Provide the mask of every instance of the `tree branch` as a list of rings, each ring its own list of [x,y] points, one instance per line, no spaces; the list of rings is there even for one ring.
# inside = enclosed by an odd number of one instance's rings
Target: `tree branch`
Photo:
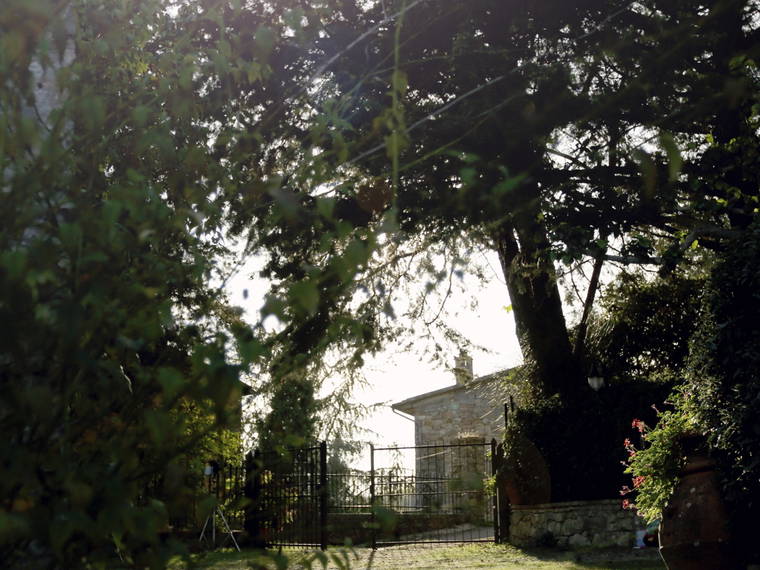
[[[585,339],[588,326],[588,321],[591,310],[599,283],[600,274],[605,258],[605,252],[603,249],[596,257],[584,305],[582,317],[579,325],[575,341],[573,352],[576,358],[580,360],[583,354],[585,346]]]

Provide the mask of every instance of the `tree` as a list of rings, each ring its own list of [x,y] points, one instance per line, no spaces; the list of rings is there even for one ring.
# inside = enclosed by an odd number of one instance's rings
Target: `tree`
[[[182,436],[184,416],[175,412],[180,401],[191,401],[222,426],[229,418],[227,402],[239,396],[239,375],[253,365],[268,371],[271,385],[311,407],[313,384],[286,385],[290,378],[308,379],[331,354],[340,353],[343,369],[355,368],[393,330],[391,292],[404,261],[420,253],[451,253],[466,234],[500,252],[525,353],[535,362],[534,386],[541,395],[561,400],[568,418],[589,403],[582,361],[573,353],[556,285],[555,262],[591,257],[674,265],[695,243],[725,256],[727,239],[747,230],[757,215],[757,25],[748,3],[735,0],[565,3],[423,2],[179,2],[169,10],[157,0],[139,4],[42,0],[4,4],[2,15],[0,155],[3,197],[0,272],[3,321],[13,325],[0,336],[4,401],[0,409],[4,448],[2,547],[7,554],[41,548],[43,564],[68,566],[108,561],[114,545],[136,564],[160,565],[168,553],[157,542],[164,506],[145,499],[144,486],[156,474],[173,473],[171,494],[180,495],[182,475],[175,460],[195,442]],[[274,281],[262,316],[275,315],[282,326],[271,335],[235,319],[212,279],[224,280],[224,235],[244,236],[245,252],[267,255],[264,275]],[[73,40],[76,57],[51,73],[61,98],[39,118],[34,110],[35,70],[48,68]],[[432,285],[447,279],[432,263],[423,267]]]
[[[555,261],[571,262],[590,255],[598,262],[655,263],[670,271],[693,245],[722,251],[726,240],[746,228],[755,215],[757,138],[757,73],[752,55],[758,30],[747,2],[717,1],[706,6],[692,2],[601,3],[497,4],[487,1],[462,3],[380,3],[364,8],[345,2],[336,6],[323,32],[302,59],[321,83],[311,96],[326,112],[312,115],[311,139],[321,151],[317,159],[304,161],[304,172],[322,169],[326,160],[338,170],[331,188],[320,192],[322,200],[332,197],[355,226],[373,227],[385,212],[397,221],[394,243],[423,237],[429,243],[446,243],[466,232],[499,251],[523,351],[533,367],[533,386],[544,398],[557,394],[570,415],[588,403],[583,353],[573,353],[556,283]],[[287,263],[314,264],[321,250],[308,237],[308,223],[296,251],[288,250]],[[319,202],[312,178],[295,176],[287,179],[304,210]]]
[[[760,434],[757,427],[756,404],[760,395],[760,384],[758,342],[760,334],[757,323],[760,316],[760,300],[757,293],[760,282],[760,270],[757,263],[760,258],[760,231],[756,222],[741,235],[714,268],[705,291],[700,322],[692,342],[684,391],[687,401],[676,410],[689,414],[705,436],[718,464],[723,492],[731,518],[732,532],[741,555],[747,561],[760,561],[760,551],[749,530],[755,509],[760,502],[760,463],[757,459],[760,449]]]
[[[706,276],[679,271],[664,277],[649,277],[642,273],[622,272],[606,289],[600,303],[600,310],[592,317],[586,343],[590,360],[596,364],[599,373],[610,382],[628,380],[674,382],[683,377],[689,352],[689,342],[697,324],[700,309],[701,293],[705,286]]]
[[[0,237],[0,313],[6,324],[0,336],[0,380],[4,394],[0,414],[5,443],[0,448],[4,471],[0,512],[0,551],[6,565],[53,567],[110,566],[118,552],[128,564],[159,567],[182,545],[158,540],[167,523],[167,506],[186,494],[184,458],[196,448],[206,434],[182,406],[191,406],[216,429],[231,424],[230,400],[240,399],[240,363],[232,360],[235,327],[225,322],[223,296],[211,284],[220,247],[213,235],[220,230],[220,209],[214,198],[224,174],[208,149],[214,119],[192,79],[197,68],[211,67],[209,54],[192,42],[194,28],[216,17],[213,8],[181,22],[168,16],[161,2],[143,2],[136,11],[129,3],[44,1],[6,3],[0,12],[3,29],[0,140],[3,204]],[[159,478],[164,484],[160,494],[147,494]]]
[[[372,231],[357,231],[330,214],[326,200],[307,219],[322,223],[336,236],[319,269],[290,264],[287,282],[276,271],[279,245],[298,247],[297,234],[288,235],[303,210],[291,208],[291,195],[263,173],[267,154],[296,110],[285,104],[287,90],[298,83],[270,71],[293,62],[289,22],[307,17],[295,7],[186,2],[171,7],[158,0],[139,3],[42,0],[34,3],[12,2],[2,7],[0,154],[4,203],[0,241],[0,312],[9,325],[0,336],[4,399],[0,407],[0,423],[7,437],[0,451],[6,470],[2,485],[0,547],[8,564],[25,564],[31,552],[40,566],[110,565],[117,554],[133,565],[160,567],[172,552],[187,551],[175,540],[159,541],[171,505],[187,495],[188,466],[216,430],[235,425],[234,402],[241,400],[240,376],[254,366],[271,371],[271,386],[282,387],[294,376],[301,382],[304,403],[314,402],[307,369],[333,344],[373,344],[367,323],[346,310],[353,277],[374,246]],[[276,283],[265,312],[278,316],[284,328],[273,336],[243,322],[217,286],[231,270],[224,234],[250,212],[252,202],[260,213],[246,253],[270,250]],[[43,110],[35,93],[41,69],[51,97]],[[269,386],[261,379],[256,393],[264,393]],[[151,491],[159,479],[164,487],[159,494]]]

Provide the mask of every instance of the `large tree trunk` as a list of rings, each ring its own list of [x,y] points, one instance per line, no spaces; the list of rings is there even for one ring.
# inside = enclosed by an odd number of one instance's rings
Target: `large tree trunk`
[[[545,228],[538,220],[538,202],[536,198],[523,208],[519,216],[514,216],[512,223],[504,223],[493,236],[505,277],[515,319],[517,335],[525,360],[534,366],[536,387],[546,396],[558,393],[564,397],[570,396],[581,387],[582,371],[579,363],[573,353],[562,309],[562,305],[554,266],[548,255],[548,241]],[[535,196],[538,189],[533,188]]]

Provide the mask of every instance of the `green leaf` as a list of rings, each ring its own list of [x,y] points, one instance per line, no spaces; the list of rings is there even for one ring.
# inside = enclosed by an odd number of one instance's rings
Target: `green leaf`
[[[477,180],[478,176],[478,171],[474,168],[471,167],[461,168],[459,173],[463,183],[466,186],[470,186],[474,184]]]
[[[144,126],[147,124],[151,111],[149,107],[142,105],[137,105],[132,112],[132,116],[137,126]]]
[[[176,369],[172,367],[162,367],[158,373],[158,380],[161,385],[167,399],[172,399],[179,393],[185,383],[183,375]]]
[[[261,310],[262,320],[271,315],[277,317],[282,320],[286,316],[288,304],[284,300],[272,294],[266,296],[264,304]]]
[[[335,204],[336,202],[334,198],[330,197],[321,197],[316,200],[316,205],[318,213],[324,218],[328,220],[332,220]]]
[[[259,357],[263,355],[265,351],[264,346],[256,339],[253,339],[244,341],[242,340],[238,342],[238,352],[244,364],[249,364],[256,361]]]
[[[50,539],[50,543],[53,549],[59,556],[63,554],[63,549],[66,543],[75,531],[75,524],[68,518],[66,513],[60,513],[49,526]]]
[[[392,76],[392,88],[396,91],[402,96],[406,91],[408,86],[408,78],[405,72],[399,69],[394,69]]]
[[[254,42],[261,52],[258,54],[262,60],[266,60],[273,49],[275,44],[276,38],[271,29],[265,26],[260,26],[256,31],[254,37]]]
[[[527,175],[525,173],[510,177],[500,182],[493,187],[491,191],[494,194],[498,196],[510,192],[516,188],[526,179]]]
[[[0,541],[6,544],[12,540],[15,540],[26,535],[30,532],[30,519],[20,514],[8,512],[4,509],[0,511]]]
[[[641,149],[638,149],[632,154],[638,163],[643,183],[643,198],[648,201],[653,199],[655,195],[657,186],[657,168],[655,162],[649,154]]]
[[[320,295],[316,285],[310,281],[301,281],[292,285],[290,289],[290,298],[295,304],[310,314],[315,314],[318,307]]]
[[[79,249],[82,239],[82,229],[77,223],[62,223],[59,228],[59,234],[64,247],[71,251],[75,251]]]
[[[106,105],[103,97],[91,95],[82,99],[81,103],[82,107],[82,112],[85,123],[89,129],[98,130],[103,126],[106,116]]]
[[[167,437],[171,435],[173,431],[171,427],[169,419],[166,413],[159,410],[147,410],[144,414],[144,420],[152,441],[156,445],[161,446],[167,441]]]
[[[26,271],[27,263],[27,257],[25,252],[20,250],[4,252],[0,255],[0,264],[7,273],[9,280],[16,281],[20,279]]]

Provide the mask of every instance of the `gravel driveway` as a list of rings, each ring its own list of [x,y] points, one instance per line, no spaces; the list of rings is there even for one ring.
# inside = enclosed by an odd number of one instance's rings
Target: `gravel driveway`
[[[629,569],[652,570],[665,568],[656,549],[645,549],[641,550],[623,549],[578,551],[538,550],[523,551],[510,546],[485,543],[475,544],[435,545],[409,545],[379,548],[376,552],[365,548],[357,548],[348,556],[352,570],[392,570],[423,569],[438,570],[443,568],[462,569],[476,568],[507,569],[518,568],[525,569],[532,568],[550,570],[601,569],[618,570]],[[332,562],[326,567],[332,570],[340,570],[341,566]],[[313,568],[321,568],[321,564],[315,564]]]

